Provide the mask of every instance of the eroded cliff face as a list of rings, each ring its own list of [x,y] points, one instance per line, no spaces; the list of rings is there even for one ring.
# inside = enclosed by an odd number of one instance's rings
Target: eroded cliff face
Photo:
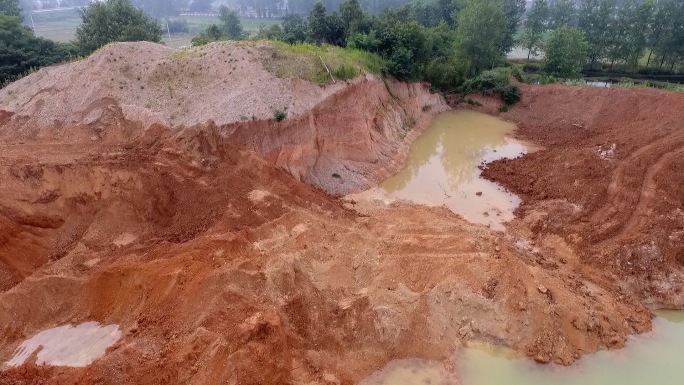
[[[222,132],[239,147],[257,152],[272,163],[287,170],[297,179],[318,187],[336,196],[365,190],[402,168],[411,143],[426,129],[434,115],[448,108],[441,96],[430,92],[427,84],[417,83],[411,84],[368,76],[353,82],[341,91],[330,96],[306,113],[281,122],[269,121],[259,121],[251,123],[236,123],[222,127]]]

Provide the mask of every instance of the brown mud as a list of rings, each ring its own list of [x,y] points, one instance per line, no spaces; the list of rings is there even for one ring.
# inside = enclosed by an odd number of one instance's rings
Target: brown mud
[[[524,202],[520,210],[520,217],[534,219],[537,236],[552,234],[562,237],[578,251],[582,262],[611,272],[620,283],[622,291],[635,296],[651,307],[682,308],[684,303],[684,188],[681,182],[684,176],[684,94],[651,89],[554,86],[541,87],[523,86],[523,102],[501,117],[518,123],[517,137],[540,144],[544,149],[524,157],[494,163],[485,171],[485,175],[504,184],[522,197]],[[568,203],[577,209],[570,213],[557,209]]]
[[[677,146],[653,168],[645,164],[653,147],[637,151],[666,133],[671,139],[659,147],[676,143],[677,122],[660,104],[676,109],[680,95],[639,90],[625,91],[625,100],[640,103],[654,134],[632,122],[634,139],[603,131],[589,105],[619,106],[613,94],[573,88],[525,87],[523,102],[505,116],[520,123],[519,136],[542,143],[546,148],[521,159],[494,163],[484,172],[519,192],[525,199],[520,216],[505,233],[467,222],[445,208],[396,203],[342,201],[328,194],[362,189],[396,170],[428,118],[427,100],[440,105],[420,86],[366,79],[349,85],[300,117],[280,123],[269,120],[230,125],[203,124],[187,128],[129,121],[115,99],[94,122],[30,128],[33,135],[12,134],[22,116],[1,114],[0,187],[0,362],[8,361],[19,344],[44,329],[89,321],[119,325],[124,336],[87,368],[25,365],[0,371],[0,384],[205,384],[356,383],[394,359],[419,358],[449,361],[466,341],[482,341],[509,346],[539,361],[569,364],[585,353],[623,346],[628,335],[650,330],[652,316],[647,306],[677,305],[676,296],[647,295],[659,274],[680,274],[676,248],[661,246],[659,236],[677,236],[655,226],[681,220],[674,207],[683,197],[677,183],[661,184],[662,176],[677,175]],[[613,134],[618,147],[610,161],[600,158],[597,146],[609,144]],[[616,230],[591,216],[603,210],[625,225]],[[628,250],[632,271],[623,270],[612,250]],[[353,187],[333,187],[323,177],[339,170],[348,167],[335,180]],[[645,167],[641,185],[629,185],[634,168]],[[585,93],[577,110],[565,112],[576,93]],[[598,137],[574,136],[575,123]],[[642,248],[628,249],[630,235],[640,237]],[[589,227],[605,224],[604,236],[592,236]],[[644,210],[619,211],[631,199]],[[425,115],[409,125],[401,124],[418,110]],[[652,212],[655,218],[632,216],[633,212]],[[665,123],[648,120],[654,109]],[[647,157],[618,167],[634,155]],[[557,107],[560,116],[541,119]],[[599,193],[603,182],[605,199],[588,194]],[[567,159],[560,146],[569,146]]]

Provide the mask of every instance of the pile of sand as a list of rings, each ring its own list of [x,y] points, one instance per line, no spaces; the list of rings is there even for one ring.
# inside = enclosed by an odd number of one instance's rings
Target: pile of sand
[[[268,42],[219,42],[200,47],[178,50],[154,43],[112,43],[85,59],[71,63],[45,68],[0,90],[0,108],[25,117],[26,123],[35,126],[61,126],[96,122],[110,104],[119,104],[127,119],[143,122],[147,125],[154,122],[175,126],[200,124],[212,120],[219,125],[238,121],[273,118],[275,111],[286,110],[291,117],[306,111],[331,94],[345,87],[345,82],[322,86],[299,79],[282,79],[265,69],[263,63],[266,56],[271,54],[272,48]]]

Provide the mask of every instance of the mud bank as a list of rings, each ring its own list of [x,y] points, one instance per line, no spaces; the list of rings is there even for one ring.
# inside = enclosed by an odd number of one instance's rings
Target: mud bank
[[[545,149],[519,159],[496,162],[485,171],[485,175],[502,183],[525,198],[520,211],[523,222],[535,231],[536,237],[559,236],[578,251],[582,262],[610,272],[618,283],[622,294],[636,297],[652,308],[682,308],[684,303],[684,190],[680,182],[684,177],[684,94],[647,89],[617,87],[608,89],[589,87],[551,86],[523,86],[523,98],[520,104],[501,116],[516,123],[519,127],[517,134],[522,140],[531,140],[542,145]]]
[[[321,188],[333,195],[341,195],[362,191],[375,185],[385,178],[395,173],[403,166],[411,144],[428,126],[434,116],[448,108],[441,96],[429,92],[428,85],[419,83],[408,84],[389,79],[384,80],[369,76],[359,80],[325,100],[305,114],[279,123],[274,121],[259,121],[252,123],[237,123],[221,127],[221,132],[240,148],[255,151],[274,164],[287,170],[297,179]]]
[[[186,51],[177,51],[154,43],[119,43],[108,45],[82,61],[42,69],[0,90],[0,137],[10,141],[39,139],[44,142],[98,142],[111,145],[132,140],[156,124],[182,129],[191,126],[200,129],[219,126],[222,133],[241,149],[253,151],[292,174],[296,179],[318,187],[336,196],[367,189],[400,169],[408,153],[409,146],[427,126],[434,115],[449,108],[441,96],[430,93],[428,84],[409,84],[366,74],[352,80],[320,85],[297,79],[279,78],[268,70],[265,62],[271,59],[272,46],[267,42],[255,43],[224,42]],[[275,122],[274,111],[287,112],[284,122]]]

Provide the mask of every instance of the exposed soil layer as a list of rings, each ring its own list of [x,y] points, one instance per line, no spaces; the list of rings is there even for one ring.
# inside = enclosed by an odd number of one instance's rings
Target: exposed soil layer
[[[428,85],[419,83],[409,84],[365,74],[347,82],[319,85],[304,80],[280,78],[266,69],[265,61],[273,61],[271,44],[267,42],[221,42],[185,51],[174,50],[157,43],[113,43],[80,61],[42,69],[0,90],[0,139],[70,142],[119,142],[134,137],[155,123],[175,127],[219,125],[222,133],[240,148],[254,151],[291,173],[295,178],[321,188],[331,194],[340,195],[365,190],[400,169],[408,153],[410,143],[428,126],[432,116],[449,108],[440,95],[430,93]],[[287,118],[278,124],[274,119],[275,110],[287,111]]]
[[[486,176],[501,182],[524,198],[519,215],[530,224],[537,237],[554,234],[561,237],[578,251],[582,262],[610,272],[620,284],[622,291],[634,295],[650,306],[680,308],[684,306],[684,110],[684,94],[637,88],[603,88],[560,86],[527,86],[522,87],[523,100],[502,117],[518,124],[517,137],[542,145],[543,149],[522,158],[493,163],[485,172]],[[570,205],[574,210],[559,210],[564,205]]]
[[[173,383],[216,384],[234,380],[238,383],[354,383],[392,359],[410,357],[448,359],[463,341],[480,340],[509,345],[541,361],[571,362],[581,354],[605,346],[620,347],[627,334],[649,330],[651,313],[629,297],[621,297],[609,276],[580,264],[566,243],[558,237],[545,237],[540,254],[531,254],[518,240],[466,222],[445,209],[400,204],[387,207],[378,202],[343,205],[322,192],[292,179],[290,175],[252,154],[240,152],[214,129],[174,131],[157,125],[139,137],[115,146],[70,147],[62,143],[2,143],[3,195],[0,200],[3,223],[2,257],[5,291],[0,296],[0,359],[6,361],[20,342],[42,330],[59,325],[89,321],[119,325],[125,337],[84,370],[26,365],[1,372],[4,383]]]
[[[663,298],[637,292],[641,284],[647,293],[658,274],[680,274],[676,256],[661,245],[656,230],[640,230],[655,237],[637,249],[619,245],[623,238],[592,238],[587,221],[606,204],[591,195],[584,202],[577,186],[560,172],[570,160],[546,155],[565,156],[554,145],[575,151],[578,175],[588,181],[586,191],[607,181],[592,181],[604,164],[620,163],[622,143],[632,143],[622,136],[612,156],[577,140],[565,126],[554,135],[556,120],[549,119],[549,126],[525,126],[521,119],[569,106],[545,102],[556,94],[606,91],[547,87],[525,87],[523,103],[508,114],[521,122],[520,135],[539,141],[548,148],[521,159],[532,163],[495,162],[486,172],[510,186],[526,178],[529,189],[520,220],[512,222],[506,234],[467,222],[444,208],[336,199],[313,184],[335,194],[361,189],[396,168],[432,111],[424,106],[428,100],[436,111],[443,106],[422,87],[363,77],[291,120],[174,127],[128,119],[120,102],[112,100],[97,119],[90,123],[16,126],[29,117],[0,113],[0,321],[0,362],[6,362],[20,343],[44,329],[90,321],[119,325],[124,337],[87,368],[36,366],[33,362],[0,371],[0,384],[208,384],[355,383],[395,358],[424,358],[448,361],[464,342],[475,340],[507,345],[541,362],[571,363],[584,353],[623,346],[628,335],[650,330],[652,315],[644,304],[665,304]],[[584,100],[565,119],[578,119],[591,112],[590,104],[615,105],[612,94],[595,94],[594,104]],[[591,254],[606,240],[600,251],[629,250],[634,273],[618,263],[622,254]],[[655,190],[665,203],[682,198],[676,183]],[[659,187],[659,174],[682,171],[669,157],[651,177]],[[653,93],[675,109],[679,95]],[[352,188],[331,187],[325,176],[336,172],[335,183]],[[637,90],[633,100],[641,103],[651,91]],[[567,121],[589,128],[593,114],[580,121]],[[536,183],[556,186],[542,196]],[[638,220],[634,224],[639,230],[649,223]],[[646,259],[656,251],[662,260]]]

